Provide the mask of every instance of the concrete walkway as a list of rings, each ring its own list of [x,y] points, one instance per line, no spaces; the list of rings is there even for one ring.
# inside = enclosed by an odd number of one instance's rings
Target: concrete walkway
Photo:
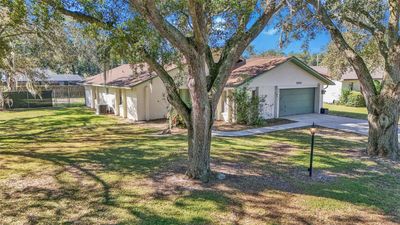
[[[309,124],[308,123],[300,122],[294,122],[296,123],[291,123],[287,124],[279,125],[268,127],[264,127],[249,129],[237,131],[219,131],[213,130],[212,133],[213,136],[235,137],[245,136],[249,136],[254,135],[267,133],[275,131],[285,130],[303,127],[309,126]]]
[[[231,137],[246,136],[267,133],[275,131],[285,130],[290,129],[303,127],[312,125],[313,122],[318,126],[341,130],[347,132],[351,132],[363,135],[368,135],[368,123],[366,120],[356,119],[344,117],[329,115],[317,114],[306,114],[302,115],[297,115],[285,117],[282,117],[297,122],[293,123],[287,124],[269,127],[257,128],[239,131],[213,131],[213,136],[224,136]],[[399,134],[399,141],[400,139],[400,132]]]

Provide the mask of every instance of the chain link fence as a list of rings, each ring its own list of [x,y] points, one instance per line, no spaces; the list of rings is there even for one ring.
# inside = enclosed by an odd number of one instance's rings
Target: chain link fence
[[[23,108],[27,108],[48,107],[57,106],[72,105],[76,106],[85,104],[85,94],[84,87],[75,85],[73,86],[65,85],[67,86],[52,86],[42,87],[38,95],[33,95],[29,92],[27,90],[21,89],[17,91],[13,91],[3,92],[0,98],[0,108],[6,109]]]
[[[52,89],[53,106],[64,105],[84,105],[85,103],[85,91],[83,86],[79,86],[73,85],[75,86],[53,86]]]
[[[24,91],[15,91],[13,92],[3,92],[3,107],[1,107],[6,109],[25,108],[31,108],[46,107],[50,107],[53,105],[52,100],[52,91],[41,91],[39,95],[33,96],[30,92]]]

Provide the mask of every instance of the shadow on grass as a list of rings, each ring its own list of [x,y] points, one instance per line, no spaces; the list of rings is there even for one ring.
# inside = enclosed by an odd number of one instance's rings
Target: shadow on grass
[[[111,200],[110,193],[110,186],[102,179],[94,173],[82,167],[69,158],[68,157],[64,157],[56,154],[51,154],[32,152],[18,152],[4,151],[0,151],[0,155],[7,155],[25,157],[31,158],[38,159],[51,162],[58,166],[63,166],[61,167],[69,166],[74,168],[80,171],[92,179],[97,183],[101,184],[103,191],[103,203],[109,205],[107,204],[111,204],[112,198]]]
[[[168,176],[183,175],[186,163],[186,147],[185,136],[179,135],[167,137],[150,137],[156,130],[136,127],[128,124],[117,124],[110,119],[93,115],[90,111],[80,108],[65,108],[55,111],[54,116],[39,116],[26,119],[11,119],[0,123],[0,130],[12,129],[10,133],[4,132],[0,138],[0,142],[15,142],[22,145],[16,151],[0,150],[1,155],[25,157],[47,161],[62,167],[73,167],[101,186],[103,200],[99,204],[125,209],[134,216],[139,224],[208,224],[214,222],[207,217],[208,212],[233,212],[235,216],[234,221],[239,223],[246,218],[253,218],[264,222],[279,221],[288,216],[299,223],[314,223],[318,218],[300,215],[298,211],[302,209],[291,204],[292,193],[329,198],[364,206],[373,206],[398,219],[400,210],[397,197],[392,194],[400,191],[398,177],[400,172],[384,165],[378,167],[388,169],[388,173],[381,173],[356,157],[349,157],[344,150],[351,149],[359,149],[364,143],[360,141],[341,138],[317,137],[315,159],[315,170],[338,174],[332,181],[324,182],[308,179],[303,171],[307,170],[308,161],[309,135],[299,130],[272,133],[268,135],[242,138],[213,138],[212,162],[216,170],[226,171],[227,177],[224,181],[214,180],[206,184],[196,184],[202,188],[197,190],[173,181],[167,181]],[[170,185],[170,194],[147,196],[136,195],[136,199],[149,197],[149,206],[138,206],[133,202],[128,202],[128,206],[122,206],[116,198],[118,194],[118,187],[106,181],[107,174],[117,174],[122,177],[127,175],[151,180],[156,185]],[[67,151],[40,152],[48,143],[80,143],[84,146],[70,146]],[[335,219],[344,223],[349,221],[368,222],[364,217],[341,216]],[[264,209],[265,215],[246,212],[245,203],[259,209]],[[156,206],[162,203],[167,205],[173,202],[170,211],[162,212]],[[172,213],[177,208],[189,215],[182,219],[180,212]],[[246,195],[245,199],[236,198],[236,193],[242,193]],[[24,146],[25,143],[40,143],[40,146]],[[87,169],[86,165],[95,165],[95,169]],[[96,142],[97,146],[91,146],[88,142]],[[170,196],[178,196],[178,199],[169,199]],[[264,196],[266,191],[273,194]],[[221,184],[226,189],[220,190]],[[203,202],[209,202],[209,207]],[[206,213],[198,215],[198,212]]]

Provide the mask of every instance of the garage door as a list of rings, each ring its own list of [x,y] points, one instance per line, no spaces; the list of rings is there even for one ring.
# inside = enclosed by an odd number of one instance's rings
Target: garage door
[[[314,113],[315,92],[315,88],[297,88],[295,89],[280,89],[279,106],[279,116],[286,116],[299,114]]]

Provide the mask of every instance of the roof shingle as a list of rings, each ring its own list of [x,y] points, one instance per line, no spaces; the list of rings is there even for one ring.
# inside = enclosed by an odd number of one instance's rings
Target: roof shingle
[[[105,81],[103,73],[87,78],[85,84],[88,85],[103,85],[123,87],[132,87],[157,76],[156,72],[151,72],[149,66],[145,63],[138,64],[125,64],[107,71],[106,77]],[[228,79],[226,86],[231,87],[240,85],[246,82],[247,80],[266,72],[294,58],[292,57],[264,57],[260,58],[251,58],[246,60],[242,60],[238,63]],[[170,65],[165,69],[169,71],[177,67],[174,65]],[[324,77],[322,73],[317,76]]]

